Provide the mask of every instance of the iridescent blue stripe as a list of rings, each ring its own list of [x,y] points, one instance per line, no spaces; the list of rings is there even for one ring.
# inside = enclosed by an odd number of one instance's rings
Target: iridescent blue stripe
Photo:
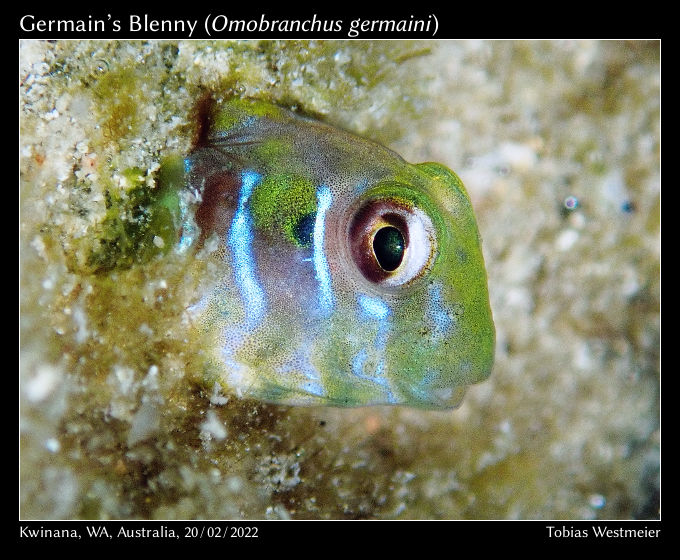
[[[197,228],[194,221],[194,217],[193,213],[189,211],[193,196],[194,195],[187,192],[184,192],[179,194],[179,206],[182,225],[181,228],[181,237],[177,246],[177,251],[181,253],[185,252],[193,243],[197,234]],[[187,176],[191,171],[193,166],[191,158],[187,157],[183,161],[184,172]]]
[[[247,205],[253,189],[261,181],[261,175],[255,172],[247,170],[241,173],[242,184],[237,208],[228,235],[228,244],[232,250],[232,260],[236,282],[239,288],[244,305],[247,323],[250,328],[256,326],[262,318],[266,310],[266,300],[264,292],[257,279],[255,265],[252,250],[252,222]]]
[[[181,229],[182,233],[176,249],[179,253],[183,253],[189,249],[193,243],[197,235],[197,229],[195,225],[193,216],[189,211],[189,205],[185,197],[180,196],[179,200],[180,216],[182,216],[182,225]]]
[[[314,224],[313,245],[313,261],[315,272],[315,277],[319,284],[319,306],[324,312],[328,312],[332,310],[334,303],[334,296],[332,291],[330,271],[326,256],[324,251],[325,229],[325,222],[326,214],[332,203],[332,194],[329,188],[324,185],[320,185],[317,190],[317,210]]]
[[[385,302],[378,298],[372,298],[363,294],[358,295],[358,304],[364,312],[372,318],[380,321],[384,321],[388,317],[390,312],[389,308]]]

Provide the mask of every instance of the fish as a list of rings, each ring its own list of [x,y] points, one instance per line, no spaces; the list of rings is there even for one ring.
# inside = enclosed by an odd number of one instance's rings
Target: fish
[[[209,260],[187,312],[190,328],[199,333],[206,378],[239,397],[285,405],[353,407],[375,405],[402,405],[425,409],[451,409],[459,405],[467,387],[490,376],[494,359],[495,333],[479,232],[469,196],[458,176],[443,165],[431,162],[411,164],[380,144],[267,101],[236,97],[215,105],[209,113],[205,132],[193,151],[184,158],[180,232],[177,250]]]

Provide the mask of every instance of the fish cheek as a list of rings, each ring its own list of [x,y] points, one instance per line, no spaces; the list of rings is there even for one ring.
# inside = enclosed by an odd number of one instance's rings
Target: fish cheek
[[[268,232],[256,231],[253,246],[255,258],[258,264],[259,275],[266,293],[275,313],[281,313],[287,318],[289,326],[300,323],[307,323],[312,315],[310,307],[315,303],[316,285],[313,267],[311,263],[312,251],[308,248],[297,248],[287,241],[282,240],[280,236],[272,236]]]

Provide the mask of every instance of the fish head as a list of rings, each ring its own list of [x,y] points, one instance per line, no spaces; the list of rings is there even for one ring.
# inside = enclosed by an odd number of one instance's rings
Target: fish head
[[[369,184],[329,215],[329,231],[325,248],[339,305],[337,313],[352,319],[334,321],[337,332],[327,331],[327,339],[347,349],[342,359],[333,351],[333,358],[357,375],[357,355],[375,356],[372,365],[364,362],[360,371],[378,371],[390,379],[392,397],[407,404],[429,408],[447,408],[459,404],[467,385],[484,380],[491,372],[494,357],[495,335],[480,237],[470,199],[459,177],[440,163],[411,165],[404,162],[374,184]],[[358,339],[347,332],[360,332]]]
[[[212,280],[204,284],[192,309],[193,322],[210,335],[203,339],[221,381],[242,395],[284,404],[355,406],[381,404],[402,404],[427,408],[449,408],[458,405],[467,385],[486,379],[492,368],[495,337],[480,238],[471,202],[459,177],[436,162],[411,165],[389,149],[336,128],[260,101],[236,100],[219,108],[208,141],[187,158],[187,186],[198,202],[187,206],[185,226],[197,248],[211,238],[216,244]]]

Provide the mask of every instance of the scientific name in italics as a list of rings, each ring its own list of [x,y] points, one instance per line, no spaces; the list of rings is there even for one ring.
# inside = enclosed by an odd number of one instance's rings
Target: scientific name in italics
[[[662,529],[649,528],[646,526],[642,528],[636,527],[632,528],[603,526],[592,525],[590,528],[586,527],[546,526],[549,538],[563,539],[568,538],[588,538],[592,537],[599,538],[612,538],[616,539],[623,538],[630,538],[634,539],[643,538],[658,538]]]

